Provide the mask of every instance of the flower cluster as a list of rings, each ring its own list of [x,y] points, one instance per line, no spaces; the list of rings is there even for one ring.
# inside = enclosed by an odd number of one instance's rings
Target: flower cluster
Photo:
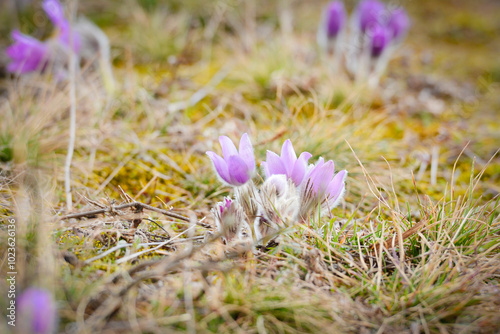
[[[68,21],[64,15],[64,11],[58,0],[45,0],[42,5],[46,14],[58,31],[58,35],[55,40],[41,41],[15,30],[12,33],[14,44],[7,48],[6,52],[8,57],[10,58],[10,62],[7,67],[8,71],[20,74],[36,71],[41,71],[45,69],[54,53],[56,45],[61,46],[66,50],[72,43],[73,51],[78,52],[81,43],[79,34],[75,32],[72,33],[72,29]]]
[[[211,151],[206,152],[212,162],[215,171],[220,180],[225,184],[234,187],[234,198],[226,197],[223,201],[216,204],[212,211],[218,231],[223,237],[224,242],[229,243],[237,240],[251,243],[253,239],[259,242],[266,242],[277,238],[282,229],[307,220],[308,218],[326,210],[330,211],[340,202],[345,192],[345,181],[347,174],[345,170],[335,173],[335,167],[333,161],[325,161],[320,157],[314,166],[309,164],[309,159],[313,156],[308,152],[303,152],[298,157],[290,140],[284,142],[280,155],[268,150],[266,162],[260,163],[265,175],[265,180],[259,188],[251,179],[256,173],[256,166],[253,148],[248,135],[244,134],[241,138],[238,149],[228,137],[222,135],[219,139],[222,150],[222,157]]]
[[[317,36],[318,44],[328,55],[333,56],[333,64],[336,70],[343,56],[345,60],[345,68],[358,80],[368,80],[371,85],[377,84],[379,79],[392,55],[404,38],[408,30],[410,23],[408,16],[403,8],[388,8],[381,2],[377,0],[362,0],[351,16],[349,28],[347,22],[347,15],[342,1],[333,1],[324,9]]]
[[[89,21],[81,18],[74,24],[70,24],[69,20],[65,17],[64,10],[59,0],[44,0],[42,4],[43,9],[57,31],[54,37],[44,41],[39,40],[15,30],[11,34],[14,43],[6,49],[6,54],[9,59],[7,71],[21,75],[32,72],[46,70],[49,66],[60,77],[66,76],[66,69],[69,65],[69,55],[73,51],[78,60],[91,62],[97,59],[102,72],[106,88],[112,89],[114,82],[111,69],[109,40],[102,30]]]

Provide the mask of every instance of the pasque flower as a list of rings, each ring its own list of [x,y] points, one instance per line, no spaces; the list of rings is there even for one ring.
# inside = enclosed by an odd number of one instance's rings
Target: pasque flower
[[[391,41],[391,33],[390,29],[386,26],[380,24],[376,24],[371,28],[369,36],[370,36],[370,53],[372,57],[379,57],[389,44]]]
[[[51,294],[47,290],[36,288],[28,288],[18,297],[16,301],[18,313],[19,325],[22,333],[47,334],[54,333],[57,325],[57,311],[55,303]]]
[[[16,30],[12,32],[14,44],[7,48],[6,53],[11,60],[7,67],[7,71],[22,74],[38,70],[43,70],[52,55],[54,57],[54,48],[51,48],[49,43],[40,41],[30,36],[21,33]],[[58,39],[61,45],[68,47],[72,43],[73,49],[76,53],[80,48],[80,36],[76,33],[71,32],[72,29],[67,19],[65,18],[62,6],[58,0],[45,0],[42,5],[47,15],[54,25],[60,32]]]
[[[72,32],[72,28],[69,22],[66,18],[64,14],[64,10],[61,4],[58,0],[44,0],[42,6],[47,15],[54,25],[60,31],[59,40],[65,45],[69,47],[71,43],[73,47],[73,51],[78,52],[80,48],[81,44],[80,37],[76,32]]]
[[[291,179],[296,186],[300,185],[303,179],[307,169],[307,162],[312,155],[308,152],[302,152],[298,159],[290,139],[288,139],[283,144],[280,157],[275,152],[267,151],[267,161],[261,163],[267,178],[273,175],[282,174],[286,175],[290,179]]]
[[[243,241],[248,241],[251,237],[251,231],[244,212],[240,204],[227,196],[222,202],[218,202],[216,205],[211,211],[214,217],[218,232],[222,234],[222,238],[225,243],[229,243],[236,240]]]
[[[332,209],[339,203],[345,192],[345,179],[347,175],[347,171],[343,170],[335,174],[335,167],[333,161],[330,160],[325,163],[323,158],[320,158],[316,164],[310,168],[305,177],[301,187],[300,210],[300,217],[305,218],[310,211],[316,209],[319,205],[328,209]]]
[[[43,69],[47,62],[49,50],[47,43],[42,42],[30,36],[23,34],[16,30],[13,30],[12,36],[14,43],[6,49],[6,54],[11,60],[6,69],[10,72],[20,73],[20,74]]]
[[[392,38],[396,40],[399,39],[405,35],[410,25],[410,21],[408,16],[406,12],[403,8],[396,8],[391,14],[387,23],[388,26],[392,34]]]
[[[230,139],[226,136],[220,136],[219,140],[222,150],[223,157],[222,157],[211,151],[206,152],[213,164],[213,166],[217,174],[224,183],[233,186],[241,186],[250,180],[255,170],[255,161],[252,144],[246,132],[240,139],[239,150],[236,149],[236,147]]]
[[[332,1],[326,8],[326,27],[327,37],[330,39],[337,37],[337,36],[344,27],[345,25],[347,15],[345,9],[343,2],[339,1]]]
[[[222,136],[218,138],[222,148],[222,157],[208,150],[207,155],[211,158],[215,171],[224,183],[234,186],[234,199],[227,197],[211,209],[218,230],[226,244],[234,245],[234,242],[241,242],[246,245],[250,244],[252,240],[252,224],[254,240],[265,245],[279,243],[281,232],[297,223],[303,222],[312,215],[316,215],[320,212],[318,208],[329,211],[337,205],[345,193],[345,179],[348,173],[344,170],[335,174],[335,167],[333,161],[325,161],[321,157],[315,165],[308,166],[308,161],[311,157],[311,153],[303,152],[298,158],[290,140],[286,140],[282,145],[281,156],[271,151],[267,151],[267,161],[261,164],[266,175],[266,180],[258,187],[250,179],[255,169],[255,160],[252,146],[247,134],[243,134],[238,149],[228,137]]]
[[[359,27],[363,33],[372,27],[377,24],[381,24],[385,10],[384,4],[377,0],[364,0],[359,3],[357,10],[359,23]]]
[[[318,45],[326,57],[323,59],[327,60],[328,67],[335,73],[338,71],[342,57],[342,50],[344,47],[344,41],[347,29],[346,28],[347,14],[344,5],[342,1],[332,1],[324,8],[318,29],[316,37]]]

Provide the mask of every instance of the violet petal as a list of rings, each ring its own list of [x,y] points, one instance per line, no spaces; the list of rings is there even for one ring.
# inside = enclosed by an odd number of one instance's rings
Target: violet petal
[[[244,133],[241,138],[240,140],[239,147],[239,155],[245,162],[247,166],[249,171],[253,172],[255,169],[255,159],[253,149],[253,147],[250,141],[249,137],[247,133]]]
[[[29,330],[29,332],[37,334],[49,334],[54,332],[57,322],[57,312],[55,303],[51,294],[43,289],[33,288],[29,288],[22,293],[17,299],[17,305],[20,319],[23,319],[22,330]]]
[[[388,21],[388,25],[392,33],[392,38],[398,38],[405,34],[409,27],[410,22],[405,10],[402,8],[398,8],[393,11]]]
[[[286,169],[280,157],[275,153],[271,151],[267,151],[267,160],[266,158],[267,166],[270,175],[279,174],[286,174]]]
[[[41,68],[48,52],[48,48],[46,44],[30,36],[23,34],[16,30],[12,32],[12,37],[15,41],[13,45],[9,46],[6,51],[7,55],[11,60],[6,69],[10,72],[25,73],[37,70]]]
[[[241,185],[247,182],[250,179],[248,167],[245,162],[241,157],[235,155],[228,158],[227,165],[231,181],[230,183],[237,186]]]
[[[219,177],[224,181],[229,184],[231,184],[231,180],[230,175],[228,170],[228,166],[225,160],[214,152],[209,151],[205,153],[210,157],[214,168]]]
[[[384,4],[379,1],[375,0],[365,0],[360,2],[358,9],[359,22],[362,32],[365,32],[376,24],[380,24],[382,19],[382,15],[385,10]]]
[[[341,170],[343,171],[338,172],[328,186],[327,191],[328,196],[329,200],[335,201],[341,193],[342,193],[345,186],[345,179],[347,175],[347,171],[345,170]]]
[[[305,174],[306,174],[307,166],[308,159],[312,156],[309,152],[303,152],[295,162],[291,173],[290,177],[296,186],[299,186],[304,178]]]
[[[384,26],[380,25],[375,25],[371,32],[371,53],[372,57],[379,57],[389,44],[390,40],[390,32],[388,28]]]
[[[284,142],[284,143],[282,147],[281,154],[281,160],[288,176],[290,176],[292,172],[295,163],[297,159],[297,157],[292,144],[290,140],[289,139]]]
[[[328,161],[324,164],[319,166],[317,170],[311,178],[314,193],[320,196],[320,197],[324,196],[326,190],[328,185],[332,178],[334,173],[334,165],[332,161]]]
[[[343,2],[339,1],[332,1],[328,6],[326,10],[326,26],[327,34],[328,38],[335,38],[343,28],[345,24],[346,18],[346,13],[345,8]]]
[[[220,136],[219,139],[220,144],[222,149],[223,155],[224,160],[228,161],[229,157],[233,156],[234,155],[238,155],[238,151],[237,151],[236,147],[229,137],[225,136]]]
[[[42,5],[45,12],[54,25],[55,26],[61,29],[66,29],[67,26],[69,26],[69,22],[65,17],[63,8],[60,2],[56,0],[45,0]]]
[[[261,166],[264,171],[266,178],[266,179],[270,177],[272,175],[269,170],[267,162],[261,162]]]

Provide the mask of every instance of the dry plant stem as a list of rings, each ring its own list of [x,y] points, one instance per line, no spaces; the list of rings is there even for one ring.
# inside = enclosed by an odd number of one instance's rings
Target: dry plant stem
[[[125,257],[117,260],[116,263],[119,264],[125,262],[152,251],[154,251],[164,246],[172,243],[178,238],[192,229],[195,225],[192,225],[191,227],[171,239],[159,244],[159,245],[151,249],[147,249],[143,251],[138,252]],[[192,238],[188,239],[191,240],[191,239]]]
[[[189,240],[185,239],[177,240],[172,239],[168,241],[164,242],[141,243],[136,246],[140,247],[157,246],[157,247],[151,249],[147,249],[147,251],[153,251],[168,244],[177,244],[194,240],[199,240],[204,238],[203,236],[194,237]],[[95,257],[88,259],[83,262],[85,264],[89,264],[95,261],[107,256],[115,251],[123,248],[130,247],[134,246],[134,244],[124,243],[126,244],[120,244],[111,248]],[[139,253],[135,253],[131,255],[135,255]],[[135,256],[136,257],[139,255]],[[126,261],[121,261],[124,262]]]
[[[197,247],[190,247],[185,251],[175,255],[153,262],[147,262],[152,268],[144,272],[139,272],[133,280],[128,282],[123,286],[113,291],[109,297],[104,301],[94,313],[85,320],[83,314],[87,303],[81,303],[78,308],[79,318],[81,325],[87,328],[97,329],[108,319],[109,315],[117,311],[121,306],[123,296],[132,288],[144,280],[163,275],[170,271],[178,268],[184,265],[184,260],[189,258],[196,253],[205,247],[207,243]]]
[[[110,213],[116,213],[117,211],[129,208],[134,208],[138,211],[144,209],[160,213],[166,216],[188,222],[192,221],[190,219],[181,215],[161,209],[139,202],[133,202],[131,203],[126,203],[121,205],[115,206],[111,206],[106,208],[100,209],[84,212],[66,215],[60,218],[61,220],[65,220],[73,218],[79,219],[77,218],[91,217],[99,214]],[[196,225],[209,229],[213,227],[210,224],[204,223],[200,221],[196,221]]]
[[[403,233],[402,233],[400,237],[398,234],[398,242],[400,243],[419,231],[427,222],[423,221],[418,223]],[[383,247],[388,250],[392,249],[394,246],[392,242],[392,237],[383,242],[384,243],[377,243],[372,246],[371,247],[372,252],[373,251],[377,250],[377,248]]]

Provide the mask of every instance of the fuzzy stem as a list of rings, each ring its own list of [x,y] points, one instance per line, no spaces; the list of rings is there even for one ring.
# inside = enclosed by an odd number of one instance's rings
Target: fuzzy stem
[[[65,164],[65,184],[66,204],[68,212],[72,210],[71,176],[71,166],[75,143],[76,131],[76,76],[77,58],[73,48],[74,43],[72,30],[70,27],[69,62],[69,87],[70,109],[70,117],[69,140]]]

